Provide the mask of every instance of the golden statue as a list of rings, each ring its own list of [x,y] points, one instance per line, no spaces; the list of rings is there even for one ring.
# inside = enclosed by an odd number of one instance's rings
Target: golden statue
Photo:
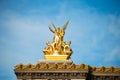
[[[54,35],[52,43],[48,42],[49,41],[46,42],[47,46],[48,47],[44,48],[43,52],[45,53],[45,58],[48,60],[68,60],[70,57],[72,53],[72,49],[70,47],[71,41],[67,41],[69,42],[67,43],[63,40],[65,33],[65,31],[69,22],[68,20],[65,25],[64,24],[62,28],[58,27],[57,27],[52,23],[53,28],[54,26],[54,30],[49,26],[48,26],[50,30],[50,31],[54,33]]]

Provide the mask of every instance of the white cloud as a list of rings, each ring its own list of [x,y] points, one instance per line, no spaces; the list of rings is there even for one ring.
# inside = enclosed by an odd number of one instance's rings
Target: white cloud
[[[119,46],[115,48],[110,51],[110,53],[108,53],[104,56],[106,56],[104,60],[106,61],[104,62],[109,62],[107,63],[112,62],[113,62],[117,60],[118,61],[119,60],[120,62],[120,46]]]
[[[110,29],[110,31],[114,36],[119,37],[120,35],[120,15],[116,16],[110,15],[111,21],[109,31]]]

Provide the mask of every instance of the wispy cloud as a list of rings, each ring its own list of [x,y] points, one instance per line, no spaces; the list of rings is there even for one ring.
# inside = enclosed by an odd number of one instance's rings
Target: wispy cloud
[[[114,48],[110,51],[111,52],[107,54],[105,60],[105,61],[109,63],[111,62],[118,61],[116,60],[120,61],[120,46],[118,46]]]
[[[110,15],[111,20],[110,29],[109,27],[110,32],[116,37],[119,37],[120,33],[120,15],[118,15],[114,16]]]

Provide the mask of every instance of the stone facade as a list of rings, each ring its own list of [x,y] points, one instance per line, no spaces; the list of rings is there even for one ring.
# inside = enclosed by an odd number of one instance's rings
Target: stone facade
[[[16,65],[14,70],[18,80],[120,80],[120,68],[115,68],[112,66],[109,68],[107,68],[103,66],[101,68],[97,68],[94,66],[92,67],[88,65],[83,64],[77,65],[73,63],[73,62],[69,60],[65,61],[49,61],[43,60],[45,61],[40,61],[36,64],[35,65],[29,64],[25,65],[21,64]]]

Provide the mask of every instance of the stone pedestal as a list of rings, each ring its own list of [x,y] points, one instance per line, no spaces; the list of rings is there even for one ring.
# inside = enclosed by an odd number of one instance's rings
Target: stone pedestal
[[[63,63],[68,64],[72,64],[74,62],[71,60],[40,60],[39,59],[38,64],[47,64],[45,63],[50,64],[65,64]]]

